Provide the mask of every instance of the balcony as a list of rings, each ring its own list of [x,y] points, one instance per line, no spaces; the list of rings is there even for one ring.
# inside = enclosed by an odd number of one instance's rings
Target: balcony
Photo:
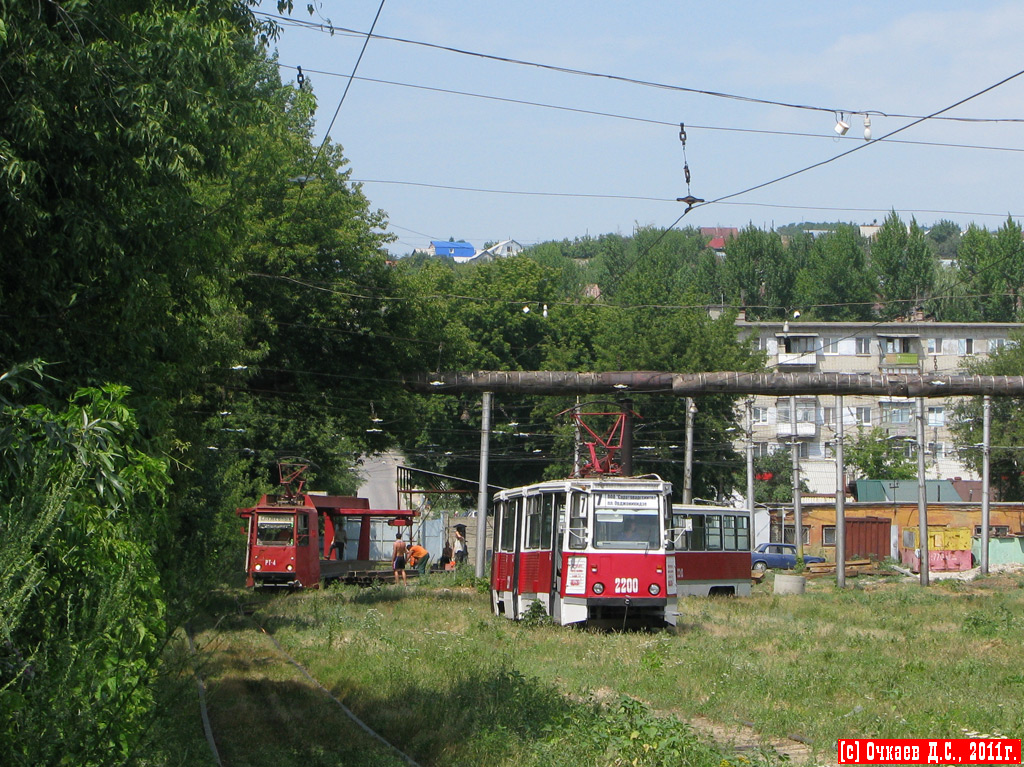
[[[917,353],[907,352],[903,353],[888,353],[884,355],[881,364],[887,367],[919,367],[920,357]]]
[[[805,352],[799,353],[779,352],[777,356],[777,366],[780,368],[803,367],[811,367],[816,365],[817,359],[815,352]]]
[[[817,436],[817,424],[809,421],[801,421],[795,424],[795,434],[794,431],[794,424],[787,421],[778,423],[776,434],[778,438],[789,437],[806,438]]]

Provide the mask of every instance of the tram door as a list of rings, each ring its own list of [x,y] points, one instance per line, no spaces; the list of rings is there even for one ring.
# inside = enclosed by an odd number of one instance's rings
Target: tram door
[[[525,518],[526,498],[521,496],[509,502],[514,511],[510,516],[513,527],[513,562],[511,606],[513,619],[517,620],[521,617],[519,607],[522,548],[523,524]]]
[[[543,546],[551,551],[551,581],[549,590],[548,611],[551,618],[557,624],[561,623],[562,604],[561,600],[563,539],[565,524],[565,493],[554,493],[544,495],[543,500],[544,508],[542,513],[545,518],[551,520],[546,526],[545,533],[548,537]]]

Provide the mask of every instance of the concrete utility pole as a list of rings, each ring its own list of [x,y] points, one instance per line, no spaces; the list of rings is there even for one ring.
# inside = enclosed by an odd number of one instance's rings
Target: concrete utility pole
[[[927,501],[924,446],[925,433],[924,414],[924,398],[918,398],[917,405],[918,480],[919,532],[920,572],[920,582],[922,586],[929,586],[929,564],[928,557],[929,547],[927,513]]]
[[[480,460],[477,511],[476,547],[475,562],[475,577],[483,578],[485,573],[487,540],[486,534],[487,528],[488,475],[489,455],[489,439],[491,428],[492,392],[484,391],[482,397],[482,414]]]
[[[692,503],[692,474],[693,452],[694,417],[697,411],[697,408],[693,399],[688,397],[686,400],[686,446],[684,470],[684,483],[682,495],[682,503],[687,504]]]
[[[754,483],[753,456],[753,398],[748,398],[746,402],[747,441],[746,448],[746,480],[747,504],[751,528],[750,534],[751,550],[757,544],[754,539],[755,487]]]
[[[794,511],[795,541],[797,562],[802,563],[804,555],[803,549],[802,520],[802,504],[800,485],[799,444],[797,440],[797,428],[796,405],[795,397],[791,395],[790,400],[791,445],[792,457],[792,491]]]
[[[989,537],[990,515],[989,499],[990,491],[990,453],[991,396],[985,395],[983,399],[983,435],[982,510],[981,553],[980,565],[982,574],[987,575],[989,571]]]
[[[845,479],[844,446],[843,396],[835,396],[837,426],[835,450],[837,477],[836,506],[836,563],[837,587],[841,588],[845,587],[846,542],[845,527]]]

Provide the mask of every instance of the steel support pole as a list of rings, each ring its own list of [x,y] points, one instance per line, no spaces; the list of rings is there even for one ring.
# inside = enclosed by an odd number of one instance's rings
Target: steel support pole
[[[990,442],[991,407],[991,395],[983,395],[983,430],[982,503],[981,546],[981,573],[985,575],[989,574],[989,551],[990,509],[989,503],[990,493],[990,455],[991,451]]]
[[[482,395],[482,415],[479,478],[477,509],[476,548],[475,563],[475,577],[482,578],[485,574],[487,539],[488,475],[489,453],[489,441],[491,426],[492,393],[486,390]]]
[[[632,400],[626,399],[621,402],[620,406],[623,419],[621,439],[621,453],[620,462],[621,470],[624,476],[633,476],[633,419]]]
[[[846,584],[845,574],[846,558],[845,501],[844,429],[843,416],[843,396],[835,396],[836,420],[836,440],[835,447],[836,469],[836,567],[837,587],[844,588]]]
[[[918,491],[919,525],[920,577],[920,585],[929,586],[929,549],[927,503],[927,497],[925,471],[925,455],[924,451],[925,425],[924,415],[925,413],[924,398],[917,398],[917,434],[918,456]]]

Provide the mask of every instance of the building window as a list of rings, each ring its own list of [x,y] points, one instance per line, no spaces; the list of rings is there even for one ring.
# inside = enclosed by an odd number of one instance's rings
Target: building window
[[[855,351],[857,355],[866,355],[870,354],[870,347],[871,339],[864,337],[857,337],[855,340]]]
[[[966,338],[964,339],[958,339],[958,352],[959,356],[969,356],[975,354],[974,345],[974,338]]]
[[[908,403],[881,402],[881,423],[886,424],[898,425],[905,424],[909,424],[912,416],[912,405]]]
[[[927,410],[927,425],[930,426],[936,427],[945,425],[945,415],[944,406],[930,406]]]
[[[799,423],[816,423],[816,418],[817,404],[815,399],[797,399],[796,404],[796,421]],[[777,400],[776,407],[778,423],[792,423],[789,398]]]
[[[989,353],[992,353],[1003,350],[1006,345],[1006,339],[1000,339],[991,339],[989,342]]]
[[[928,453],[936,460],[943,458],[945,451],[944,443],[938,442],[928,443]]]
[[[769,419],[769,408],[760,406],[754,406],[752,409],[752,417],[753,423],[757,423],[761,424],[768,423]]]
[[[822,421],[823,425],[834,425],[836,422],[836,408],[831,406],[826,406],[822,408]]]
[[[836,525],[823,525],[822,530],[822,546],[836,546]]]
[[[941,339],[935,338],[928,338],[925,343],[927,355],[938,355],[942,353],[942,343]]]
[[[810,454],[810,443],[806,441],[797,442],[797,446],[798,454],[801,459],[809,458]]]
[[[786,353],[797,354],[812,354],[816,353],[818,342],[817,337],[803,336],[788,336],[781,339]]]
[[[903,453],[906,458],[911,459],[915,458],[917,454],[917,443],[911,440],[908,440],[903,443]]]
[[[753,455],[755,459],[760,458],[767,458],[770,454],[768,442],[753,442]]]
[[[910,340],[905,338],[901,338],[883,337],[880,342],[886,354],[901,354],[910,352]]]
[[[787,524],[786,523],[783,532],[783,540],[780,542],[794,544],[795,542],[795,526],[791,522]],[[803,525],[802,527],[803,537],[802,543],[805,547],[810,545],[810,525]]]
[[[871,419],[871,410],[870,406],[861,406],[855,408],[855,421],[858,426],[870,426],[872,422]]]
[[[839,339],[834,337],[827,337],[823,339],[823,354],[828,355],[839,355]]]
[[[1009,527],[1001,525],[989,525],[989,533],[990,537],[1007,537],[1010,533]],[[974,536],[981,536],[982,532],[982,528],[981,525],[974,525]]]

